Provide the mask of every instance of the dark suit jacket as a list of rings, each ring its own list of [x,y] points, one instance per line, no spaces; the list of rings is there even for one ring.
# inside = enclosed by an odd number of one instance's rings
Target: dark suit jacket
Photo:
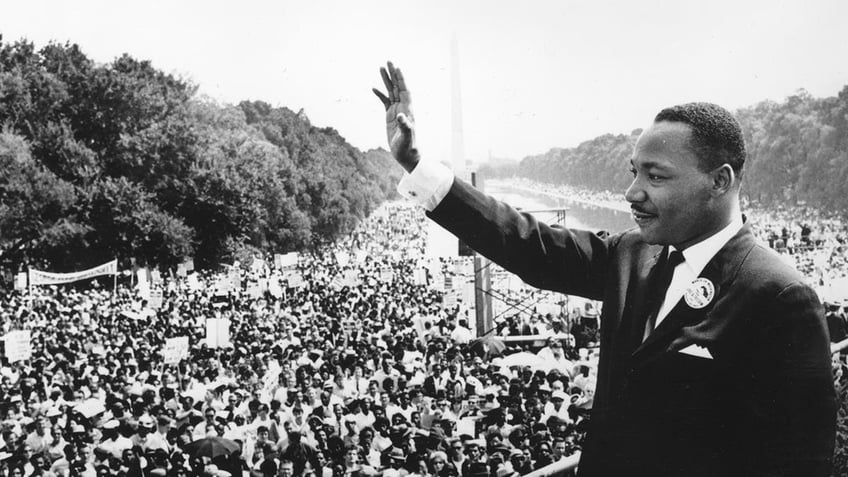
[[[545,225],[483,194],[457,179],[445,199],[428,215],[484,255],[537,287],[603,301],[598,379],[591,421],[578,476],[688,476],[829,475],[834,444],[836,407],[825,319],[817,295],[767,247],[757,243],[747,225],[710,261],[700,276],[708,279],[715,285],[715,297],[703,309],[693,309],[682,299],[643,344],[637,317],[646,313],[647,280],[662,248],[643,242],[637,229],[611,236]],[[714,359],[691,356],[678,352],[693,343],[707,348]]]
[[[435,397],[437,393],[435,378],[433,375],[428,375],[425,379],[422,386],[424,395],[431,396]],[[448,387],[445,383],[445,387],[441,389],[447,392]]]

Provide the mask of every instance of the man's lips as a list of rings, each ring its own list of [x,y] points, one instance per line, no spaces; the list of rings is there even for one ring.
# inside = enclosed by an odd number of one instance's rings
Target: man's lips
[[[639,224],[646,222],[657,217],[655,214],[652,214],[635,208],[631,208],[631,212],[633,217],[635,221]]]

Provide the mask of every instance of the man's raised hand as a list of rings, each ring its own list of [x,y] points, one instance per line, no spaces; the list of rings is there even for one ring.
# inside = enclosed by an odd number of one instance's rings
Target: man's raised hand
[[[371,89],[386,108],[386,128],[389,147],[395,159],[408,172],[412,172],[419,160],[419,154],[415,143],[414,120],[411,108],[411,98],[401,71],[388,61],[386,68],[380,68],[381,77],[387,90],[387,95],[375,88]]]

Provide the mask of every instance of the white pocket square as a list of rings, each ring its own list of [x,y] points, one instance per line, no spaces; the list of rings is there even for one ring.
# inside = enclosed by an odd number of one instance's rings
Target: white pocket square
[[[708,359],[714,359],[710,352],[707,348],[694,344],[692,344],[687,347],[680,350],[678,352],[692,356]]]

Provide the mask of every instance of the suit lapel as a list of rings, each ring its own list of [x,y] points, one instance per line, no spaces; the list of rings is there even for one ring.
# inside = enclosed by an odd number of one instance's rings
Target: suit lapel
[[[745,257],[753,245],[753,236],[748,225],[745,225],[707,264],[698,277],[709,280],[713,284],[715,291],[713,298],[705,307],[698,309],[692,307],[686,303],[685,297],[681,298],[663,320],[641,345],[637,347],[633,354],[633,358],[638,362],[649,357],[667,350],[672,339],[680,334],[682,328],[698,324],[709,314],[716,302],[720,300],[728,282],[734,277]]]
[[[627,287],[627,295],[625,299],[625,313],[630,317],[620,329],[621,337],[626,340],[627,346],[626,354],[630,355],[641,343],[644,333],[648,309],[650,305],[648,301],[650,284],[655,280],[658,269],[657,265],[663,248],[655,248],[653,255],[651,255],[639,265],[638,273],[633,282],[633,286]]]

